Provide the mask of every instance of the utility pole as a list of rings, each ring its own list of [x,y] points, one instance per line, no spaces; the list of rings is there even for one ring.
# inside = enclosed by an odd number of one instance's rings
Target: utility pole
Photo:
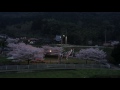
[[[62,38],[63,40],[63,37],[61,36],[61,46],[63,42]]]
[[[65,42],[66,45],[67,43],[67,29],[66,31]]]
[[[106,28],[105,30],[105,44],[106,42]]]
[[[67,34],[65,37],[65,44],[67,44]]]

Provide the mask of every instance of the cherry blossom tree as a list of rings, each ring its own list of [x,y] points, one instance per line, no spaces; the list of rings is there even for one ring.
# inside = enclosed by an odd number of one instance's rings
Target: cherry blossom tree
[[[16,44],[12,43],[9,43],[8,46],[9,47],[13,50],[11,51],[7,54],[9,58],[10,57],[13,57],[14,59],[21,60],[28,60],[28,65],[29,63],[29,61],[34,59],[39,58],[40,60],[44,60],[43,56],[44,58],[44,49],[42,48],[37,48],[30,45],[26,45],[25,43],[20,43]]]
[[[100,61],[104,60],[103,61],[107,59],[105,59],[106,57],[106,53],[104,51],[97,48],[89,48],[87,49],[81,49],[76,55],[76,57],[81,59],[86,60],[86,64],[87,64],[87,60],[91,60]]]
[[[17,38],[15,39],[11,38],[7,38],[6,41],[8,43],[16,43],[20,40]]]

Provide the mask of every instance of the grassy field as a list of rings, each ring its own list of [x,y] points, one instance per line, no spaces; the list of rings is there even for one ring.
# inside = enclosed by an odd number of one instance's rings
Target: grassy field
[[[0,73],[0,78],[120,78],[120,71],[118,70],[102,69],[81,69],[79,70],[47,70],[43,71],[29,72],[13,73]]]
[[[85,60],[81,60],[76,58],[72,58],[70,56],[67,61],[64,57],[61,61],[61,63],[66,64],[64,63],[68,64],[66,63],[71,64],[84,64],[87,62]],[[28,62],[27,61],[15,63],[13,62],[10,61],[12,60],[9,60],[2,56],[0,56],[0,65],[4,65],[13,64],[28,64]],[[56,56],[48,56],[50,57],[45,57],[45,60],[43,62],[49,64],[47,63],[56,64],[58,63],[58,57]],[[92,61],[88,60],[88,64],[92,64],[96,62],[94,61]],[[30,64],[34,64],[41,63],[41,62],[33,62],[35,63],[30,62]]]
[[[67,63],[66,64],[68,63],[69,64],[86,64],[86,61],[84,60],[79,59],[75,58],[73,58],[69,57],[67,61],[64,57],[61,61],[61,63],[63,64]],[[58,57],[46,57],[44,61],[46,63],[52,63],[53,64],[58,63]],[[95,61],[89,60],[88,59],[87,63],[90,64],[97,63]]]

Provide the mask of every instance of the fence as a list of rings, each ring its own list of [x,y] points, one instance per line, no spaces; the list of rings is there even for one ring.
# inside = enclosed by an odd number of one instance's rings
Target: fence
[[[98,64],[37,64],[35,65],[12,65],[0,66],[0,72],[6,71],[4,72],[9,71],[25,71],[28,70],[26,71],[37,70],[41,70],[56,69],[75,69],[90,68],[111,68],[106,65]]]

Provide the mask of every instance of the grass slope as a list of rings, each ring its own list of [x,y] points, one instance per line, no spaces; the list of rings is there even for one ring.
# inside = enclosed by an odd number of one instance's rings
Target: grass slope
[[[79,70],[47,70],[43,71],[29,72],[13,73],[0,73],[0,78],[120,78],[120,71],[118,70],[101,69],[81,69]]]

